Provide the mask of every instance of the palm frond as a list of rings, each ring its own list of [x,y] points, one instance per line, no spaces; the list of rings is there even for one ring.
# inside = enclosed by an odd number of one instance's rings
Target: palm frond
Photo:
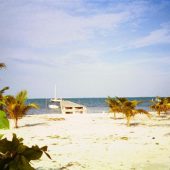
[[[148,111],[147,111],[143,109],[135,109],[136,114],[138,114],[138,113],[147,115],[150,119],[151,115]]]
[[[4,88],[0,90],[0,94],[2,94],[7,90],[10,88],[7,86],[5,87]]]
[[[7,66],[3,63],[0,63],[0,69],[5,68]]]
[[[5,105],[5,102],[1,101],[0,100],[0,105]]]
[[[39,109],[40,108],[38,104],[34,103],[30,103],[28,106],[32,107],[30,108]]]
[[[135,107],[140,104],[144,102],[136,100],[135,100],[132,100],[131,102]]]
[[[117,97],[116,95],[115,99],[118,100],[116,101],[122,104],[128,101],[128,99],[127,98]]]
[[[19,102],[17,103],[24,103],[27,99],[27,91],[26,90],[22,90],[24,91],[20,91],[16,96],[16,100]]]

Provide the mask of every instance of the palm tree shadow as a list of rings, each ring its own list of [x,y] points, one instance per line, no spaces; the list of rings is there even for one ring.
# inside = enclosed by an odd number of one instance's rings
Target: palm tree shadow
[[[22,126],[19,127],[30,127],[42,125],[48,125],[45,123],[35,123],[33,124],[26,124]]]
[[[170,117],[164,117],[160,119],[157,120],[160,121],[165,121],[170,120]]]
[[[156,115],[155,117],[159,119],[161,119],[162,117],[162,119],[167,117],[167,115],[159,115],[161,116]]]
[[[139,123],[130,123],[131,128],[132,127],[141,126],[146,126],[146,124],[144,123],[137,122]]]
[[[130,126],[134,126],[135,127],[141,125],[146,125],[142,123],[130,123]]]
[[[120,117],[116,118],[112,117],[109,118],[116,120],[121,120],[125,118]]]
[[[149,127],[170,127],[170,124],[152,124],[154,125],[149,125]]]
[[[142,123],[130,123],[130,127],[143,126],[147,125],[146,124]],[[125,123],[120,123],[118,124],[127,126],[127,124]]]
[[[57,170],[66,170],[70,168],[68,167],[78,166],[79,167],[86,168],[79,163],[77,162],[71,162],[62,167]]]

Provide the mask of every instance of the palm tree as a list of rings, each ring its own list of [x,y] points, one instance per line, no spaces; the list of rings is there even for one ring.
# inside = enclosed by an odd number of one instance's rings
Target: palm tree
[[[18,119],[23,117],[29,110],[33,108],[38,109],[39,107],[38,105],[34,103],[26,104],[27,96],[27,91],[23,91],[19,92],[16,96],[7,96],[5,103],[6,104],[5,109],[6,111],[9,115],[14,121],[15,125],[15,128],[18,128]]]
[[[116,98],[114,98],[108,97],[106,100],[107,105],[108,103],[109,108],[109,112],[114,114],[114,119],[116,119],[116,113],[119,113],[120,111],[120,109],[118,101],[117,102]]]
[[[136,109],[136,106],[142,102],[140,101],[135,101],[137,100],[130,101],[126,98],[117,97],[113,98],[108,97],[106,100],[106,101],[108,104],[110,109],[109,112],[113,112],[114,113],[114,117],[116,116],[116,112],[119,113],[123,113],[125,116],[127,120],[127,126],[130,126],[130,121],[132,118],[133,117],[137,114],[146,114],[149,118],[150,116],[149,112],[148,112],[143,109]]]
[[[124,102],[123,102],[121,107],[122,113],[126,116],[127,122],[127,126],[130,126],[130,122],[131,118],[135,116],[137,114],[144,114],[148,116],[150,119],[150,115],[149,112],[145,111],[147,110],[141,109],[136,109],[136,106],[140,103],[142,102],[134,100],[132,101],[128,101],[128,100]]]
[[[152,104],[151,104],[150,108],[155,111],[157,112],[158,116],[160,116],[161,112],[162,112],[166,113],[169,109],[170,111],[170,97],[165,98],[161,97],[156,97],[156,99],[151,101]]]
[[[166,97],[167,105],[167,111],[170,111],[170,97]]]
[[[127,98],[117,97],[113,98],[109,97],[106,99],[106,102],[109,106],[109,111],[110,113],[114,113],[114,119],[116,119],[116,113],[122,113],[122,107],[124,103],[128,101],[128,99]]]

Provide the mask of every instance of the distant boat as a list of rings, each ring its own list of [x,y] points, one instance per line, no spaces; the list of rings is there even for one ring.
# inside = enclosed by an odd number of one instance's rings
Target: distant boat
[[[48,105],[49,108],[52,109],[59,109],[61,104],[60,104],[62,100],[63,99],[51,99]]]
[[[54,98],[50,99],[50,101],[48,105],[49,108],[52,109],[59,109],[61,107],[61,103],[62,99],[57,98],[56,95],[56,84],[55,87],[55,94]]]
[[[85,113],[87,112],[87,108],[85,106],[72,102],[67,100],[63,100],[59,98],[56,97],[56,85],[55,88],[55,94],[54,98],[51,99],[48,105],[49,108],[51,109],[58,110],[63,114],[70,114],[81,113]]]

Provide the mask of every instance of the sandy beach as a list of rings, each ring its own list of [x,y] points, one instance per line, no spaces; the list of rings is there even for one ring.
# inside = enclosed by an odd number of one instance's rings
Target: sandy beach
[[[44,154],[40,160],[32,162],[32,166],[39,170],[114,170],[170,170],[170,114],[163,117],[159,117],[153,112],[151,120],[141,114],[137,116],[130,122],[132,123],[131,127],[126,127],[126,120],[119,116],[115,121],[110,114],[104,113],[99,114],[83,114],[67,115],[55,114],[33,115],[27,115],[19,121],[19,129],[13,129],[13,121],[10,119],[11,125],[10,130],[0,130],[0,134],[4,133],[6,137],[10,139],[13,133],[16,133],[20,137],[24,138],[24,144],[31,146],[35,144],[41,146],[48,145],[48,152],[52,158],[52,160],[48,159]]]

